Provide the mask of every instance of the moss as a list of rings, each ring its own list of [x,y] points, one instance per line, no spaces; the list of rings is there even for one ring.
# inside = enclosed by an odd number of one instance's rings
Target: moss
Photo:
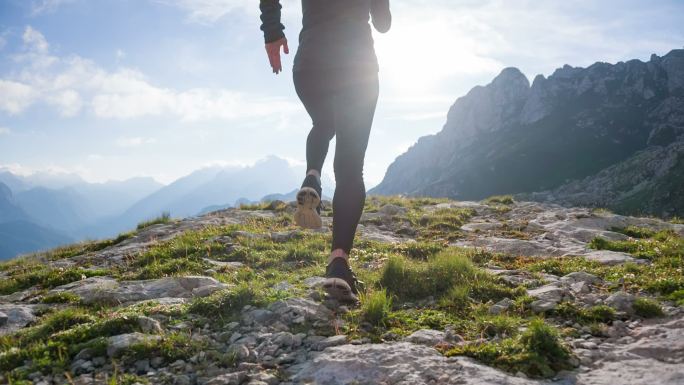
[[[653,318],[665,316],[660,304],[654,300],[646,298],[640,297],[642,298],[637,298],[633,304],[633,308],[636,315],[645,318]]]

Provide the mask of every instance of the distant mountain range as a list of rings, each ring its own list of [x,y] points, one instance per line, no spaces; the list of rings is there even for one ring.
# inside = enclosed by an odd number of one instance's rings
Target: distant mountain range
[[[285,160],[275,157],[269,157],[247,167],[210,167],[198,170],[165,186],[149,178],[135,178],[120,182],[88,183],[76,175],[43,173],[26,176],[15,175],[6,170],[0,170],[0,259],[79,240],[110,237],[133,228],[140,222],[167,213],[174,217],[185,217],[233,206],[237,204],[257,202],[261,200],[293,199],[304,174],[304,167],[292,166]],[[323,178],[324,190],[333,192],[334,183],[328,178]]]
[[[648,62],[633,60],[615,64],[597,63],[587,68],[565,66],[548,77],[538,75],[531,84],[517,68],[506,68],[489,85],[475,87],[451,107],[444,128],[437,134],[424,137],[391,164],[382,182],[370,193],[442,196],[458,199],[479,199],[498,194],[519,194],[519,198],[558,202],[563,204],[607,207],[621,212],[681,217],[684,213],[684,50],[674,50],[662,57],[653,55]]]
[[[0,182],[0,259],[6,259],[18,254],[37,250],[50,248],[74,240],[55,230],[38,225],[34,221],[17,203],[10,189],[4,184]]]

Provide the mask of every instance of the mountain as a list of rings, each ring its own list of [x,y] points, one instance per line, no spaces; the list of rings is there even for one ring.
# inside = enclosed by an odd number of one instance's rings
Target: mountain
[[[270,156],[250,166],[210,167],[199,170],[177,180],[153,193],[131,206],[125,213],[109,222],[106,227],[123,231],[132,227],[141,221],[153,218],[167,211],[173,217],[184,217],[197,215],[215,209],[232,207],[241,203],[257,201],[278,191],[291,191],[300,185],[304,174],[304,167],[290,165],[286,160],[274,156]],[[333,182],[323,177],[324,191],[334,191]],[[103,237],[112,233],[101,233]]]
[[[8,222],[18,220],[24,220],[28,219],[28,215],[17,205],[14,199],[12,192],[9,187],[2,183],[0,183],[0,223],[4,222]]]
[[[28,214],[21,209],[14,198],[11,190],[4,184],[0,182],[0,260],[11,258],[18,254],[30,252],[49,248],[73,241],[72,239],[62,233],[47,227],[34,223],[34,219]]]
[[[37,187],[17,193],[15,198],[17,203],[37,224],[58,229],[63,232],[77,236],[78,230],[88,223],[92,223],[96,217],[96,212],[88,203],[86,198],[71,188],[53,189],[41,187]]]
[[[653,55],[648,62],[633,60],[615,64],[597,63],[587,68],[564,66],[547,78],[539,74],[532,83],[516,68],[506,68],[489,85],[476,87],[453,104],[442,132],[422,138],[391,164],[382,182],[369,192],[375,194],[396,194],[442,196],[460,199],[481,199],[490,195],[520,193],[533,198],[577,205],[579,193],[582,204],[607,206],[621,211],[670,216],[684,213],[683,199],[671,199],[684,191],[684,179],[677,176],[682,174],[680,143],[684,141],[684,50],[674,50],[662,57]],[[633,202],[649,201],[645,208]],[[583,190],[594,185],[594,190]]]

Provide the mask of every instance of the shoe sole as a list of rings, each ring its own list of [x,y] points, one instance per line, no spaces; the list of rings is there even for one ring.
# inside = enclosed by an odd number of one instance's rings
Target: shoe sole
[[[358,302],[358,298],[356,296],[352,291],[351,287],[345,280],[338,278],[328,278],[323,282],[323,287],[329,296],[341,302]]]
[[[316,209],[320,203],[321,200],[317,192],[312,188],[303,186],[297,194],[297,209],[294,216],[295,222],[299,227],[310,229],[318,229],[322,227],[322,220]]]

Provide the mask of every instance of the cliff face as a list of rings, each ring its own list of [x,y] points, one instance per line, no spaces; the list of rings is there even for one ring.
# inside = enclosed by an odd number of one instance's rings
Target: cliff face
[[[590,185],[601,184],[602,194],[585,193],[582,197],[582,204],[604,204],[608,199],[614,207],[632,209],[628,202],[612,202],[613,199],[632,199],[624,193],[631,192],[641,183],[672,189],[682,187],[669,176],[677,173],[676,159],[682,147],[674,144],[684,140],[684,50],[675,50],[662,57],[653,55],[647,63],[636,60],[614,64],[597,63],[587,68],[562,67],[548,77],[537,76],[531,86],[523,74],[515,68],[507,68],[488,85],[476,87],[465,96],[457,100],[448,113],[447,122],[440,133],[422,138],[390,166],[383,181],[370,193],[442,196],[460,199],[479,199],[496,194],[546,192],[535,197],[563,202],[578,203],[575,196],[579,181],[620,169],[620,177],[583,182]],[[672,207],[664,207],[661,198],[652,198],[648,190],[637,188],[653,202],[645,209],[648,213],[673,215],[681,212],[684,207],[678,203]],[[659,166],[645,165],[638,161],[644,156],[650,159],[669,159]]]

